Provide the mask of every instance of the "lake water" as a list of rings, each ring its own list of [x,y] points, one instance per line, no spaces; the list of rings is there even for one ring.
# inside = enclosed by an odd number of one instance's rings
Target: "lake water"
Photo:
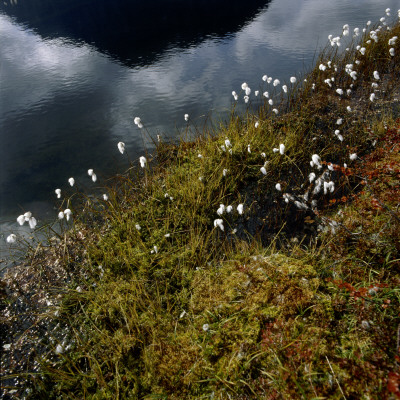
[[[153,149],[148,134],[174,138],[185,128],[184,114],[188,113],[193,124],[201,127],[211,114],[216,120],[226,118],[233,103],[232,90],[240,92],[240,84],[245,81],[255,90],[266,88],[261,78],[265,74],[284,81],[310,68],[316,51],[325,45],[329,34],[340,35],[344,24],[362,28],[368,20],[378,21],[389,6],[395,19],[400,2],[393,0],[275,0],[271,1],[213,0],[111,0],[3,0],[0,5],[0,225],[4,235],[18,231],[16,216],[30,209],[41,222],[57,216],[55,188],[72,191],[66,180],[73,175],[79,187],[91,191],[113,173],[124,171],[129,161],[117,151],[117,142],[125,142],[130,158],[134,159]],[[86,171],[92,167],[100,178],[96,184],[92,183]],[[141,117],[147,133],[137,128],[132,121],[137,116]],[[245,110],[242,93],[239,109]]]

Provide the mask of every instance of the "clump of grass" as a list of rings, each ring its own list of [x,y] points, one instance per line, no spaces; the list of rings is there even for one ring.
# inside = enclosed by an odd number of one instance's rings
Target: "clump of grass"
[[[8,379],[28,398],[267,398],[361,398],[383,398],[397,395],[398,386],[399,264],[398,161],[399,127],[384,103],[398,93],[398,43],[393,57],[389,53],[389,39],[400,34],[398,23],[389,31],[377,32],[378,41],[369,43],[368,32],[359,40],[366,49],[362,56],[354,43],[346,53],[330,47],[322,53],[303,85],[294,86],[276,116],[267,102],[258,112],[240,116],[233,114],[228,124],[221,124],[216,131],[205,131],[192,141],[175,144],[158,142],[156,160],[131,169],[109,182],[107,200],[75,195],[67,204],[75,219],[73,228],[37,248],[23,269],[10,272],[3,282],[12,295],[3,297],[3,308],[12,320],[1,322],[8,327]],[[380,81],[375,101],[369,100],[375,71],[379,71]],[[356,70],[356,81],[348,74]],[[25,281],[16,272],[24,271]]]

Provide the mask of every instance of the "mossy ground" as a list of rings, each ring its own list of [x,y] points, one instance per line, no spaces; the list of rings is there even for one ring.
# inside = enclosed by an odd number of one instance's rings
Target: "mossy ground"
[[[388,39],[400,34],[398,23],[389,31],[380,30],[377,43],[365,35],[360,41],[367,49],[363,57],[353,44],[348,52],[324,51],[304,82],[294,85],[275,116],[267,102],[258,112],[239,117],[233,112],[229,123],[221,125],[216,132],[204,132],[193,140],[177,144],[158,142],[155,160],[142,170],[132,169],[108,182],[109,201],[74,197],[67,203],[74,210],[74,226],[28,253],[25,264],[10,271],[3,280],[4,340],[11,342],[5,367],[4,396],[32,398],[105,399],[201,399],[382,399],[400,397],[399,343],[400,315],[399,126],[390,106],[399,89],[400,46],[396,41],[394,57],[389,55]],[[334,191],[316,191],[316,183],[308,180],[312,171],[335,184]],[[375,103],[369,100],[374,71],[381,73]],[[356,81],[344,70],[358,57]],[[322,158],[320,171],[308,163],[314,153]],[[221,204],[234,206],[232,212],[216,215]],[[351,93],[340,95],[334,89],[351,87]],[[345,140],[341,141],[333,133],[338,128]],[[272,150],[284,143],[284,154]],[[213,221],[222,218],[224,232]],[[333,89],[324,80],[333,77]],[[323,72],[318,64],[332,65]],[[244,213],[236,211],[239,204],[244,204]],[[358,159],[348,159],[355,152]]]

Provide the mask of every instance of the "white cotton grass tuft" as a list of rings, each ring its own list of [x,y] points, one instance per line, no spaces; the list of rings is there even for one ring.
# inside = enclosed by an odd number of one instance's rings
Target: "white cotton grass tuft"
[[[55,193],[56,193],[58,199],[61,198],[61,189],[55,189]]]
[[[380,76],[378,72],[379,71],[374,71],[373,75],[374,77],[374,79],[379,80],[380,80]]]
[[[285,152],[285,146],[282,142],[279,147],[279,151],[282,156]]]
[[[297,80],[296,77],[292,76],[291,78],[290,76],[290,81],[292,84],[296,83]]]
[[[223,232],[224,230],[223,220],[221,219],[215,219],[214,222],[214,227],[219,227]]]
[[[290,194],[286,193],[285,192],[282,196],[285,202],[288,203],[289,203],[290,200],[293,200],[293,198]]]
[[[33,217],[31,212],[29,211],[21,215],[17,218],[17,222],[22,226],[27,221],[31,229],[33,229],[36,227],[37,223],[37,222],[36,218]]]
[[[321,159],[319,155],[317,154],[313,154],[312,156],[312,160],[311,160],[310,164],[313,168],[313,166],[317,166],[319,169],[322,168],[321,161]]]
[[[55,354],[62,354],[64,351],[64,349],[62,345],[58,344],[56,347],[55,352]]]
[[[394,48],[390,48],[389,51],[389,53],[393,58],[395,54],[395,49]]]
[[[309,207],[305,204],[297,200],[295,201],[294,202],[294,203],[298,209],[303,210],[307,210],[308,208]]]
[[[35,228],[37,224],[37,220],[33,217],[32,217],[30,218],[29,218],[28,222],[31,229],[34,229]]]
[[[277,183],[275,186],[276,190],[281,191],[282,189],[280,183]]]
[[[338,47],[342,46],[341,45],[340,41],[340,37],[339,36],[332,38],[333,39],[329,42],[331,42],[331,46],[335,46],[336,45]]]
[[[142,155],[139,159],[139,162],[141,166],[141,168],[145,168],[147,161],[147,159],[143,156]]]
[[[260,170],[263,175],[267,175],[267,172],[265,167],[264,166],[260,168]]]
[[[336,122],[337,125],[341,125],[343,123],[343,119],[342,118],[338,118]]]
[[[256,129],[257,128],[259,127],[259,122],[258,121],[254,123],[256,124],[254,125]]]
[[[232,96],[233,96],[235,101],[239,100],[238,99],[238,96],[236,92],[234,91],[232,91]]]
[[[189,119],[189,114],[185,114],[184,116],[184,120],[187,122]]]
[[[376,96],[375,93],[371,93],[370,97],[369,98],[369,99],[372,103],[374,101]]]
[[[351,153],[349,157],[351,161],[353,161],[357,159],[358,157],[356,153]]]
[[[64,210],[64,214],[67,221],[69,221],[70,217],[71,219],[72,212],[71,210],[67,208],[67,209]]]
[[[119,151],[120,151],[121,154],[124,154],[125,150],[125,143],[123,142],[118,142],[117,146]]]
[[[93,169],[88,169],[88,171],[87,172],[90,177],[93,175],[94,171]]]
[[[248,153],[251,153],[251,148],[250,144],[248,144],[247,149]]]
[[[334,133],[337,138],[341,141],[343,141],[343,136],[341,135],[339,130],[335,130],[335,131]]]
[[[9,234],[11,235],[7,236],[6,241],[7,243],[12,244],[16,242],[17,240],[17,236],[14,234]]]
[[[350,106],[347,106],[346,108],[348,112],[351,112],[352,110]]]
[[[268,102],[270,106],[271,104],[271,107],[274,103],[272,99],[269,99]]]
[[[273,86],[275,87],[279,85],[280,84],[280,80],[279,79],[275,79],[273,82]]]
[[[69,183],[71,187],[73,187],[75,183],[75,179],[72,177],[71,176],[68,180]]]
[[[331,182],[326,182],[326,180],[323,184],[324,192],[325,196],[328,192],[328,191],[332,193],[334,190],[334,182],[330,181]]]
[[[97,180],[97,176],[94,172],[91,176],[93,182],[96,182]]]
[[[344,91],[343,93],[343,89],[339,88],[337,90],[336,88],[336,93],[340,94],[338,95],[343,95]]]
[[[223,215],[224,211],[225,211],[225,207],[224,204],[220,204],[219,209],[218,207],[217,213],[219,216]]]
[[[317,179],[316,182],[313,192],[314,194],[318,194],[320,192],[322,185],[322,181],[319,179]]]
[[[277,116],[279,112],[278,109],[274,108],[273,110],[272,108],[272,112],[276,114]]]
[[[134,122],[140,129],[143,128],[143,125],[140,118],[139,117],[135,117],[134,120]]]
[[[109,197],[107,194],[103,194],[103,199],[104,201],[108,201]]]
[[[71,217],[72,213],[72,211],[68,208],[67,207],[64,211],[60,211],[58,214],[58,219],[63,219],[65,217],[66,220],[69,221]]]
[[[287,93],[288,90],[287,85],[283,85],[282,88],[285,93]]]
[[[248,85],[245,81],[243,84],[242,82],[241,89],[243,90],[247,90],[245,89],[249,86]]]
[[[239,204],[237,207],[237,210],[240,215],[244,214],[243,213],[244,206],[243,204]]]

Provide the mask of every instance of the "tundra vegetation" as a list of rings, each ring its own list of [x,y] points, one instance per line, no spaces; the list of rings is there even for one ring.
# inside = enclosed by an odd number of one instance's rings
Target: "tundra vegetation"
[[[138,160],[129,160],[129,150],[122,141],[115,146],[131,165],[127,171],[102,183],[91,169],[86,184],[72,178],[56,192],[59,212],[55,222],[41,227],[29,211],[17,218],[20,224],[27,222],[37,234],[34,240],[10,233],[6,238],[15,255],[24,254],[23,260],[2,276],[2,388],[5,398],[48,399],[390,399],[400,398],[400,211],[400,126],[398,101],[400,94],[400,24],[387,11],[378,24],[352,29],[345,25],[340,36],[331,37],[309,74],[292,78],[285,84],[265,74],[255,92],[245,82],[237,93],[233,91],[233,101],[251,103],[263,97],[263,105],[240,116],[233,107],[229,121],[213,129],[196,129],[197,137],[177,143],[155,140],[155,154],[145,154]],[[87,184],[100,186],[102,195],[88,195]],[[145,131],[146,123],[136,116],[134,123]],[[188,129],[194,124],[187,114],[183,118]]]

